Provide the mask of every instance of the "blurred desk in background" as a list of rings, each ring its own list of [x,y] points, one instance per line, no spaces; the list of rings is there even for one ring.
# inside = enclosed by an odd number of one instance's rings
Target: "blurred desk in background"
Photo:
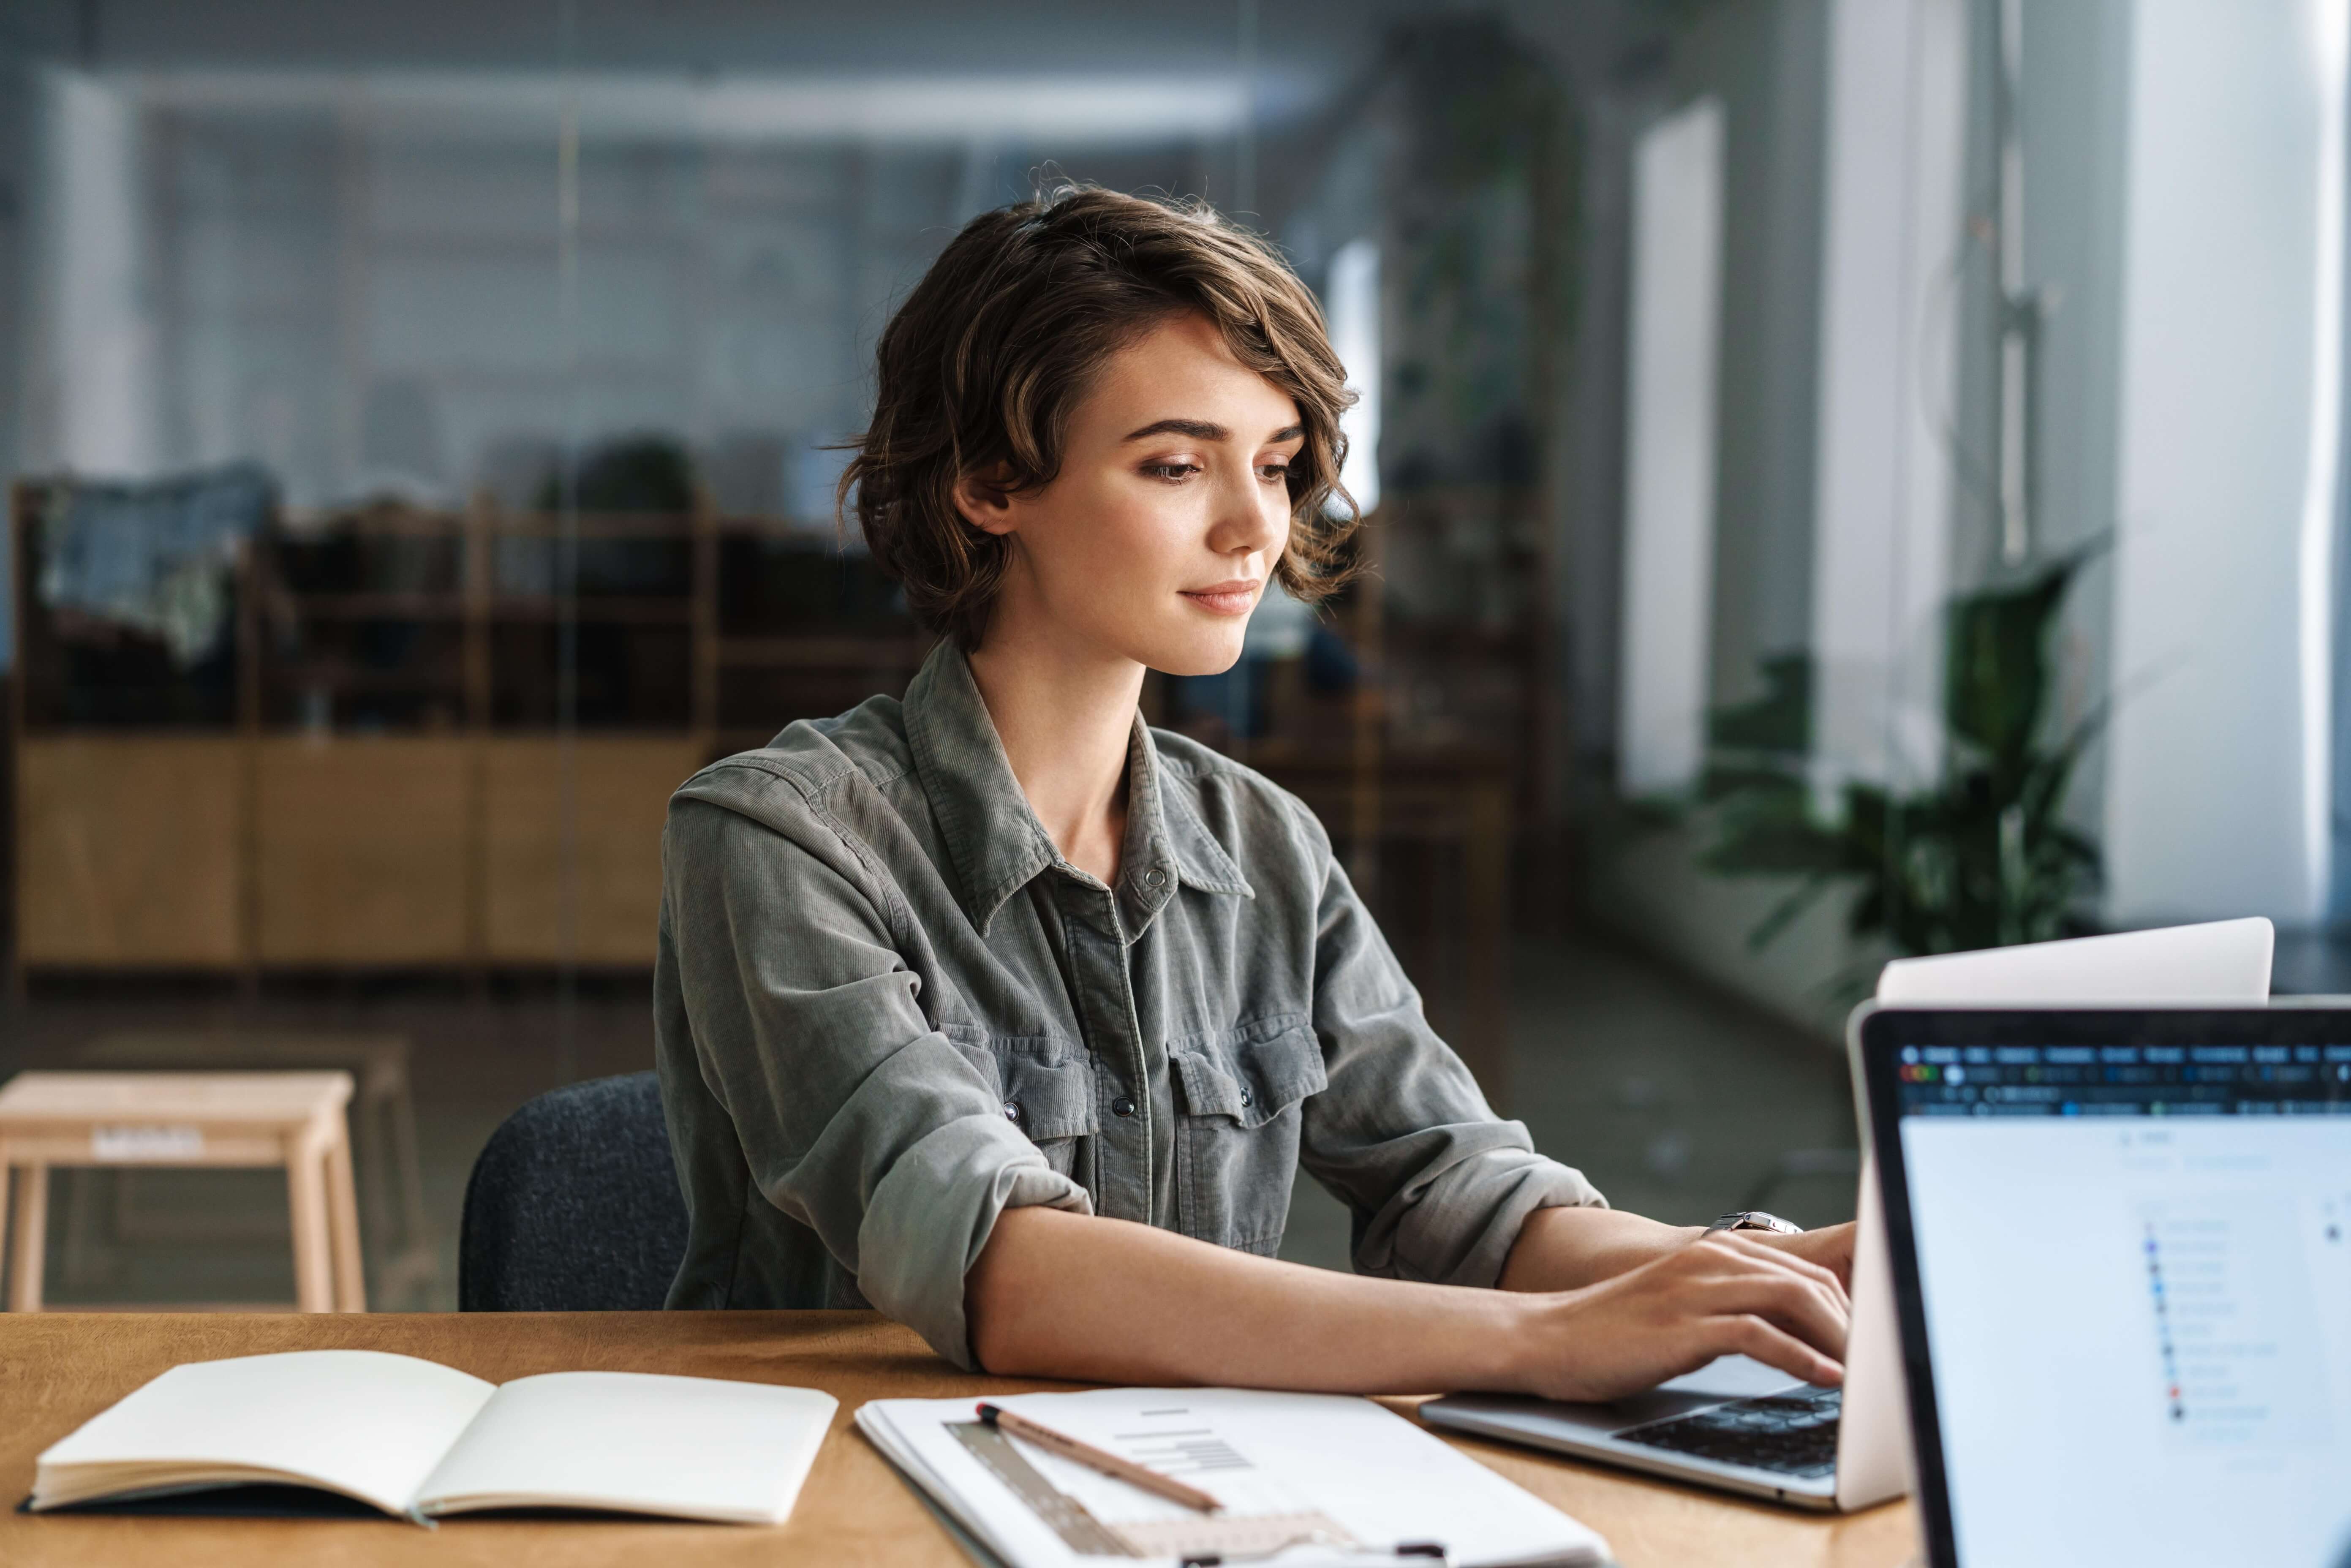
[[[439,1281],[439,1258],[426,1211],[412,1086],[410,1041],[404,1035],[254,1029],[125,1030],[84,1041],[72,1054],[77,1066],[111,1070],[231,1071],[341,1070],[357,1083],[349,1118],[371,1280],[368,1300],[381,1310],[412,1303],[433,1291]],[[138,1242],[166,1239],[250,1240],[253,1229],[215,1217],[202,1238],[188,1234],[188,1216],[175,1216],[176,1229],[161,1232],[133,1202],[131,1166],[115,1172],[112,1240]],[[88,1244],[89,1205],[68,1204],[68,1275],[75,1276],[75,1249]],[[77,1197],[89,1186],[89,1174],[77,1171]]]
[[[970,1568],[967,1558],[911,1490],[849,1425],[858,1405],[876,1397],[993,1396],[1046,1385],[965,1375],[934,1355],[912,1332],[866,1312],[292,1316],[57,1315],[0,1319],[0,1376],[11,1418],[0,1438],[0,1487],[10,1499],[28,1494],[38,1452],[167,1367],[185,1361],[306,1349],[361,1348],[427,1357],[496,1382],[566,1369],[652,1372],[806,1385],[833,1393],[841,1406],[789,1522],[779,1530],[617,1520],[467,1520],[428,1530],[388,1520],[244,1520],[0,1512],[0,1560],[16,1568],[155,1564],[179,1568],[266,1568],[275,1563],[549,1565],[850,1563],[900,1568]],[[1814,1517],[1514,1448],[1447,1436],[1447,1441],[1606,1534],[1625,1568],[1896,1568],[1916,1550],[1909,1505],[1896,1502],[1845,1520]]]
[[[48,1177],[53,1167],[282,1167],[287,1177],[296,1291],[300,1311],[362,1312],[367,1306],[346,1110],[354,1087],[350,1073],[340,1071],[161,1072],[29,1071],[16,1074],[0,1092],[0,1165],[11,1180],[8,1310],[13,1314],[43,1310]]]

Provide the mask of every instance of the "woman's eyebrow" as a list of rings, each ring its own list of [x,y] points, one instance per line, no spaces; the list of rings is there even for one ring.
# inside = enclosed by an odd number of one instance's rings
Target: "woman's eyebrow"
[[[1177,434],[1202,441],[1222,443],[1231,439],[1232,432],[1228,427],[1209,422],[1182,418],[1170,418],[1158,421],[1134,431],[1123,439],[1123,443],[1130,443],[1162,434]],[[1293,424],[1276,432],[1267,438],[1269,444],[1301,438],[1304,433],[1302,424]]]
[[[1129,443],[1162,434],[1176,434],[1208,442],[1223,442],[1230,439],[1232,433],[1228,428],[1210,422],[1183,418],[1169,418],[1157,421],[1130,433],[1123,441]]]

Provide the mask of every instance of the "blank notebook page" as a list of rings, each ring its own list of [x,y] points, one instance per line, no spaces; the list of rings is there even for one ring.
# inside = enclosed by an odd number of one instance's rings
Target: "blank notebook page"
[[[420,1483],[496,1391],[492,1384],[432,1362],[368,1351],[326,1350],[191,1363],[171,1369],[67,1437],[40,1457],[46,1466],[181,1461],[214,1468],[244,1467],[311,1479],[396,1513],[404,1511]]]
[[[423,1484],[417,1500],[424,1512],[449,1512],[464,1507],[577,1504],[743,1522],[780,1522],[789,1513],[837,1407],[833,1397],[813,1390],[673,1375],[583,1372],[531,1376],[506,1384]]]

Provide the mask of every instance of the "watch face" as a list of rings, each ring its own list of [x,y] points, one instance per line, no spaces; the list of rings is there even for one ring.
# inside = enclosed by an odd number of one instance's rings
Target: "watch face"
[[[1781,1234],[1801,1234],[1802,1228],[1765,1211],[1742,1211],[1724,1215],[1709,1228],[1715,1230],[1757,1230]]]

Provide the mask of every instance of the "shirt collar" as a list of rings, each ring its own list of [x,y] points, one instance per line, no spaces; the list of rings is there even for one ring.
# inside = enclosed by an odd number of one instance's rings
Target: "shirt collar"
[[[942,641],[909,685],[903,706],[904,723],[918,776],[957,873],[965,912],[983,936],[1004,903],[1047,868],[1092,881],[1062,859],[1021,792],[961,649]],[[1240,871],[1186,801],[1166,795],[1156,747],[1138,713],[1130,741],[1127,826],[1115,895],[1129,941],[1141,934],[1182,883],[1204,891],[1254,895]]]

